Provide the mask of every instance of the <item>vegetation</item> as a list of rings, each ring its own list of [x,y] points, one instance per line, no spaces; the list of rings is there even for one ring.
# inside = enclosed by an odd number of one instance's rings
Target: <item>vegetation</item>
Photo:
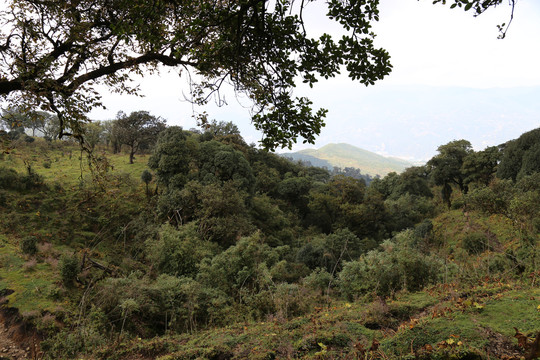
[[[374,179],[349,164],[331,171],[290,161],[246,143],[233,124],[208,120],[203,112],[198,118],[203,131],[166,127],[165,121],[146,112],[120,113],[114,121],[90,122],[86,114],[101,103],[95,85],[104,84],[117,92],[138,93],[130,84],[130,74],[153,73],[165,65],[193,73],[190,97],[195,104],[204,105],[215,95],[219,104],[222,84],[228,83],[252,102],[253,124],[264,133],[263,148],[290,147],[300,137],[310,143],[320,131],[327,110],[312,110],[310,99],[294,97],[293,90],[298,77],[311,86],[346,69],[350,77],[368,86],[390,73],[389,53],[375,46],[371,22],[379,20],[378,1],[326,1],[327,15],[344,29],[340,40],[323,33],[318,39],[309,37],[302,13],[310,1],[200,1],[92,0],[68,1],[10,0],[0,15],[0,96],[10,104],[0,115],[0,309],[7,324],[21,323],[34,345],[32,358],[59,359],[162,359],[299,358],[532,359],[540,357],[539,255],[540,211],[539,128],[508,143],[476,153],[466,139],[439,146],[439,153],[425,165]],[[455,0],[450,5],[481,14],[503,0]],[[331,159],[342,155],[334,148]]]
[[[356,177],[363,175],[368,183],[374,176],[384,176],[391,172],[396,172],[400,173],[412,164],[404,160],[385,157],[356,147],[348,144],[329,144],[317,149],[307,149],[292,153],[286,153],[283,155],[295,161],[302,161],[309,165],[320,167],[324,167],[332,171],[342,172],[349,176],[355,177],[351,171],[361,169],[364,174],[358,174]]]
[[[262,0],[236,0],[225,3],[206,1],[184,3],[175,1],[151,2],[144,0],[118,0],[113,3],[103,0],[83,0],[71,2],[32,0],[10,0],[0,15],[3,26],[0,35],[0,96],[28,112],[39,109],[54,113],[57,119],[56,133],[61,137],[70,134],[82,140],[88,111],[102,103],[94,85],[103,84],[118,92],[137,93],[137,86],[130,84],[130,75],[157,72],[161,65],[193,73],[190,98],[195,104],[204,105],[215,95],[221,104],[220,91],[223,84],[231,83],[234,90],[253,102],[252,122],[265,136],[261,142],[265,148],[290,147],[300,137],[311,143],[320,132],[326,109],[313,110],[311,100],[293,95],[297,78],[312,86],[321,78],[331,78],[345,69],[351,79],[370,86],[391,72],[390,56],[387,51],[375,45],[372,23],[379,20],[379,0],[355,1],[330,0],[324,3],[327,18],[340,24],[343,34],[338,40],[325,32],[317,38],[309,37],[309,21],[304,21],[304,10],[310,3],[288,0],[272,3]],[[500,4],[502,0],[453,0],[451,6],[474,10],[477,15]],[[204,113],[199,117],[202,123],[208,122]],[[507,27],[504,23],[500,28],[503,37]],[[515,1],[511,0],[512,14]]]
[[[499,177],[497,158],[508,159],[510,145],[474,152],[463,139],[442,146],[427,166],[410,168],[400,174],[392,173],[366,184],[364,180],[294,162],[246,144],[233,124],[215,122],[203,131],[167,127],[129,163],[130,146],[114,144],[105,125],[87,135],[98,139],[92,154],[107,166],[97,169],[74,142],[38,138],[18,143],[2,156],[0,170],[0,205],[3,216],[0,220],[0,293],[4,298],[2,308],[17,308],[21,319],[34,326],[44,339],[40,346],[46,358],[126,359],[140,357],[167,359],[208,358],[401,358],[440,359],[537,358],[537,334],[540,329],[538,280],[540,251],[539,173],[523,161],[515,179]],[[509,144],[528,143],[533,130]]]

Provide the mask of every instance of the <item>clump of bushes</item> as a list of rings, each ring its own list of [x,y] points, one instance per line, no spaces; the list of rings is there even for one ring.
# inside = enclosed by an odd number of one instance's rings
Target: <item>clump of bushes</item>
[[[440,263],[433,257],[423,255],[416,250],[402,244],[387,239],[381,246],[381,250],[373,250],[358,260],[345,263],[339,275],[339,286],[342,294],[347,298],[352,300],[361,296],[371,294],[384,297],[390,296],[399,290],[418,291],[436,281],[440,272]]]
[[[28,236],[22,239],[20,246],[23,253],[29,255],[34,255],[38,252],[37,245],[37,238],[34,236]]]
[[[26,175],[22,175],[18,173],[14,169],[10,168],[0,167],[0,189],[21,191],[34,189],[43,186],[43,178],[30,169]]]
[[[477,255],[482,253],[485,251],[491,249],[488,243],[488,239],[485,233],[481,232],[474,232],[468,234],[463,238],[462,242],[462,246],[469,254],[473,255]]]
[[[61,277],[63,284],[67,287],[71,287],[76,279],[79,272],[79,260],[77,256],[73,255],[72,256],[64,255],[60,260],[59,264],[59,268]]]

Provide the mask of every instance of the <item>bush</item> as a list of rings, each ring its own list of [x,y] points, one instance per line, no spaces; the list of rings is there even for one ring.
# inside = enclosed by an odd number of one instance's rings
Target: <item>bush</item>
[[[216,245],[208,241],[201,240],[194,223],[191,223],[181,227],[177,230],[171,226],[166,225],[159,231],[159,240],[148,240],[146,243],[148,257],[160,273],[163,273],[176,276],[194,276],[197,274],[198,264],[205,258],[210,258],[217,252]]]
[[[433,224],[431,220],[427,219],[426,219],[415,227],[414,230],[414,236],[419,239],[422,243],[426,245],[432,243],[433,241]]]
[[[47,169],[50,169],[51,167],[51,161],[49,160],[47,160],[43,162],[43,167]]]
[[[311,289],[320,291],[320,293],[322,296],[330,284],[332,280],[332,275],[323,268],[317,268],[309,275],[303,280],[305,286]]]
[[[481,232],[475,232],[466,235],[462,242],[462,247],[470,254],[478,255],[482,253],[490,248],[486,234]]]
[[[371,293],[381,296],[389,296],[400,290],[418,291],[438,278],[440,264],[432,257],[424,256],[415,250],[388,240],[382,244],[383,251],[371,251],[357,261],[352,261],[344,264],[343,269],[339,275],[339,284],[342,294],[349,299],[353,299],[359,296]]]
[[[468,207],[473,210],[478,210],[487,214],[506,214],[511,200],[515,193],[513,184],[511,180],[499,180],[497,179],[492,182],[489,187],[475,188],[465,196],[466,202]]]
[[[62,280],[63,284],[68,287],[71,287],[76,279],[79,272],[79,261],[76,255],[69,256],[65,255],[60,259],[59,266],[60,273]]]
[[[5,189],[14,189],[18,183],[18,178],[19,178],[18,174],[15,170],[10,168],[0,167],[0,188]]]
[[[23,253],[29,255],[34,255],[38,252],[37,245],[37,238],[33,236],[26,236],[21,242],[20,246]]]

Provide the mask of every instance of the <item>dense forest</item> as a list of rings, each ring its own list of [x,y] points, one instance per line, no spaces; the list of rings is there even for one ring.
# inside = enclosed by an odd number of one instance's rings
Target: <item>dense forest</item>
[[[165,125],[165,121],[143,111],[118,115],[114,121],[89,123],[80,139],[60,140],[46,132],[58,121],[48,112],[26,116],[15,110],[4,112],[0,161],[0,295],[4,317],[24,325],[34,358],[64,359],[235,359],[310,358],[411,359],[532,359],[539,356],[540,304],[538,285],[540,274],[540,128],[504,144],[475,152],[467,140],[456,140],[440,146],[428,164],[373,179],[368,185],[361,179],[291,161],[245,142],[234,124],[212,121],[200,130]]]

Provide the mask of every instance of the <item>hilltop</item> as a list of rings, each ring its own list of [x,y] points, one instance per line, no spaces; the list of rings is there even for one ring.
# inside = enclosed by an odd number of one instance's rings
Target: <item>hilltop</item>
[[[282,156],[290,158],[296,161],[300,160],[305,162],[308,161],[314,166],[327,168],[331,170],[334,166],[344,168],[351,167],[360,169],[362,173],[374,176],[384,176],[391,172],[395,172],[400,173],[408,167],[413,166],[413,164],[405,160],[393,157],[386,157],[357,147],[349,144],[344,143],[332,144],[334,143],[323,146],[319,149],[307,149],[296,152],[282,154]]]

